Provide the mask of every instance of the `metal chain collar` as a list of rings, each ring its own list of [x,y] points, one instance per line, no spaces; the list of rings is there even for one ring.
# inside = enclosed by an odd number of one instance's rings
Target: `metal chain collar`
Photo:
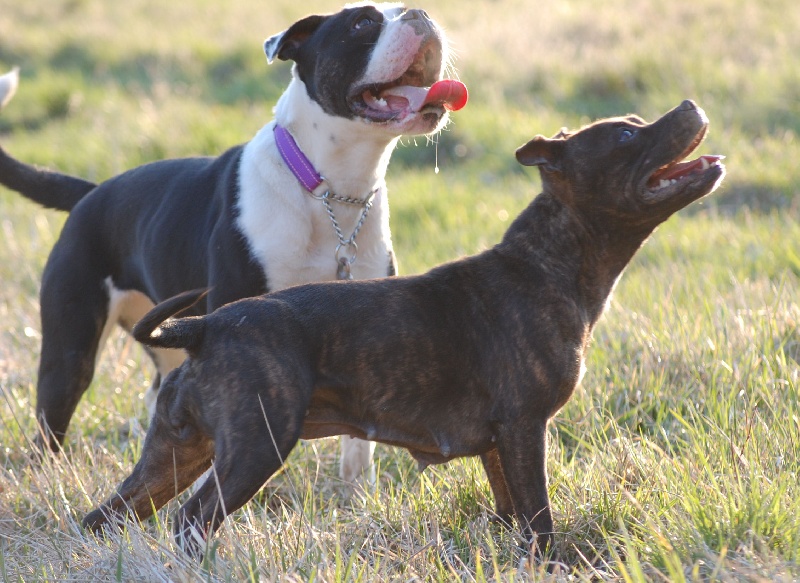
[[[373,203],[375,196],[381,187],[372,190],[365,199],[358,199],[336,195],[327,190],[321,196],[311,193],[311,197],[322,200],[339,242],[336,247],[334,255],[337,263],[337,280],[352,280],[351,266],[356,262],[358,248],[356,242],[356,238],[366,219]],[[361,214],[350,236],[346,239],[337,220],[330,201],[359,206],[363,207]],[[347,253],[342,255],[343,250]]]

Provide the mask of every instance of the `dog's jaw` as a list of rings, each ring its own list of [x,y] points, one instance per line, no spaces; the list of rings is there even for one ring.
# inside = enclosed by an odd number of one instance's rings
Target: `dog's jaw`
[[[274,110],[275,122],[288,130],[319,173],[335,186],[339,195],[361,198],[372,189],[376,182],[385,176],[392,152],[401,134],[390,128],[376,124],[366,123],[361,119],[331,115],[311,96],[302,80],[295,73],[288,88],[279,99]]]
[[[361,116],[368,121],[385,125],[395,132],[418,135],[439,132],[448,122],[447,108],[442,104],[423,104],[419,106],[410,103],[396,110],[372,111],[363,96],[369,96],[385,104],[384,94],[392,94],[386,87],[408,85],[412,87],[426,88],[441,80],[450,59],[448,42],[443,30],[423,12],[419,18],[409,20],[401,15],[390,21],[373,53],[373,57],[362,79],[355,85],[351,99],[353,106],[361,112]]]
[[[665,124],[671,124],[676,127],[673,139],[669,142],[669,149],[654,148],[654,154],[648,160],[655,159],[656,168],[644,166],[646,176],[640,180],[640,196],[645,204],[654,208],[662,208],[670,214],[694,201],[711,193],[721,184],[726,172],[723,162],[724,156],[716,155],[703,155],[693,160],[686,160],[700,145],[708,134],[709,121],[704,111],[692,102],[686,101],[650,125],[649,132]]]
[[[421,104],[395,97],[394,101],[399,101],[399,106],[389,106],[386,100],[392,100],[393,95],[392,88],[398,88],[398,97],[411,92],[420,93],[441,79],[446,65],[449,61],[448,44],[442,29],[421,10],[395,13],[385,12],[384,30],[376,44],[364,75],[353,85],[348,101],[353,112],[364,121],[384,125],[391,131],[409,134],[424,134],[437,131],[447,123],[447,110],[443,104]]]

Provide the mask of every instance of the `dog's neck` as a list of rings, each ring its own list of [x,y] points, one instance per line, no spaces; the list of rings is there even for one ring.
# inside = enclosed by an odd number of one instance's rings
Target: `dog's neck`
[[[337,195],[354,198],[363,198],[375,188],[383,185],[391,154],[399,137],[387,132],[377,132],[365,122],[332,116],[324,112],[320,106],[308,96],[305,85],[294,75],[291,83],[279,100],[275,108],[275,121],[290,132],[301,150],[327,182],[332,191]]]
[[[655,228],[634,233],[623,229],[613,229],[599,221],[588,218],[546,190],[536,198],[511,225],[497,250],[535,266],[536,272],[551,280],[562,289],[567,290],[581,303],[589,325],[593,326],[602,314],[620,276],[636,252]]]

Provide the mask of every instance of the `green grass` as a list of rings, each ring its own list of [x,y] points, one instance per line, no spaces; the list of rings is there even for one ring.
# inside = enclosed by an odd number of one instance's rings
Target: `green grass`
[[[577,0],[537,5],[521,0],[472,3],[441,0],[423,6],[447,28],[456,50],[459,77],[468,84],[472,101],[434,141],[404,139],[389,170],[393,233],[402,273],[422,272],[435,264],[489,247],[538,191],[538,176],[514,162],[513,149],[537,133],[549,135],[603,116],[635,112],[651,119],[689,97],[698,100],[712,122],[703,152],[725,154],[729,173],[721,190],[665,223],[632,261],[595,333],[582,386],[551,424],[549,466],[560,565],[550,575],[523,560],[518,534],[490,524],[491,493],[479,463],[465,459],[420,473],[405,451],[378,446],[379,487],[349,498],[336,476],[337,441],[304,442],[294,451],[284,472],[225,524],[204,564],[198,566],[177,552],[169,532],[178,500],[145,524],[100,541],[79,530],[81,516],[111,493],[139,456],[146,419],[142,398],[152,372],[141,349],[121,334],[112,338],[70,428],[68,454],[38,464],[27,461],[39,346],[38,291],[43,264],[65,218],[0,190],[0,571],[1,580],[291,580],[295,581],[460,580],[791,581],[800,579],[800,380],[800,60],[800,8],[793,2],[615,0],[605,3]],[[265,65],[260,42],[311,10],[334,10],[339,2],[264,2],[30,0],[5,4],[0,19],[0,71],[20,64],[23,81],[16,99],[0,114],[0,143],[23,159],[98,180],[155,158],[214,153],[249,139],[266,120],[289,75],[287,64]]]

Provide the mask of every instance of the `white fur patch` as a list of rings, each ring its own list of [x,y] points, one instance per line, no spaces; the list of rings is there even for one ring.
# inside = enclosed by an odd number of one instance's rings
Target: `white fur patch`
[[[98,357],[114,326],[118,324],[129,332],[135,323],[154,307],[153,302],[144,294],[135,290],[121,290],[115,287],[112,280],[109,276],[105,281],[109,297],[108,315],[99,341]],[[184,361],[186,356],[184,351],[175,349],[151,348],[151,352],[160,375],[162,379],[172,370],[178,367]],[[158,387],[150,386],[146,392],[144,399],[150,418],[154,413]]]
[[[272,122],[261,129],[244,148],[239,171],[240,186],[237,224],[247,241],[251,252],[265,271],[269,290],[274,291],[305,283],[335,280],[337,267],[334,252],[339,241],[322,202],[311,197],[283,162],[275,144]],[[357,238],[358,256],[351,269],[355,280],[387,276],[391,245],[384,177],[388,158],[394,146],[394,138],[376,128],[368,139],[363,124],[330,116],[308,97],[302,84],[295,78],[276,108],[276,119],[293,134],[300,147],[337,195],[363,199],[376,185],[382,187]],[[351,233],[361,215],[361,207],[333,202],[333,209],[345,238]],[[316,124],[317,130],[309,131]]]
[[[383,11],[384,17],[383,31],[373,51],[371,58],[363,77],[356,85],[361,85],[386,83],[394,81],[400,77],[408,70],[421,46],[422,40],[413,26],[402,20],[403,10],[390,9]]]

